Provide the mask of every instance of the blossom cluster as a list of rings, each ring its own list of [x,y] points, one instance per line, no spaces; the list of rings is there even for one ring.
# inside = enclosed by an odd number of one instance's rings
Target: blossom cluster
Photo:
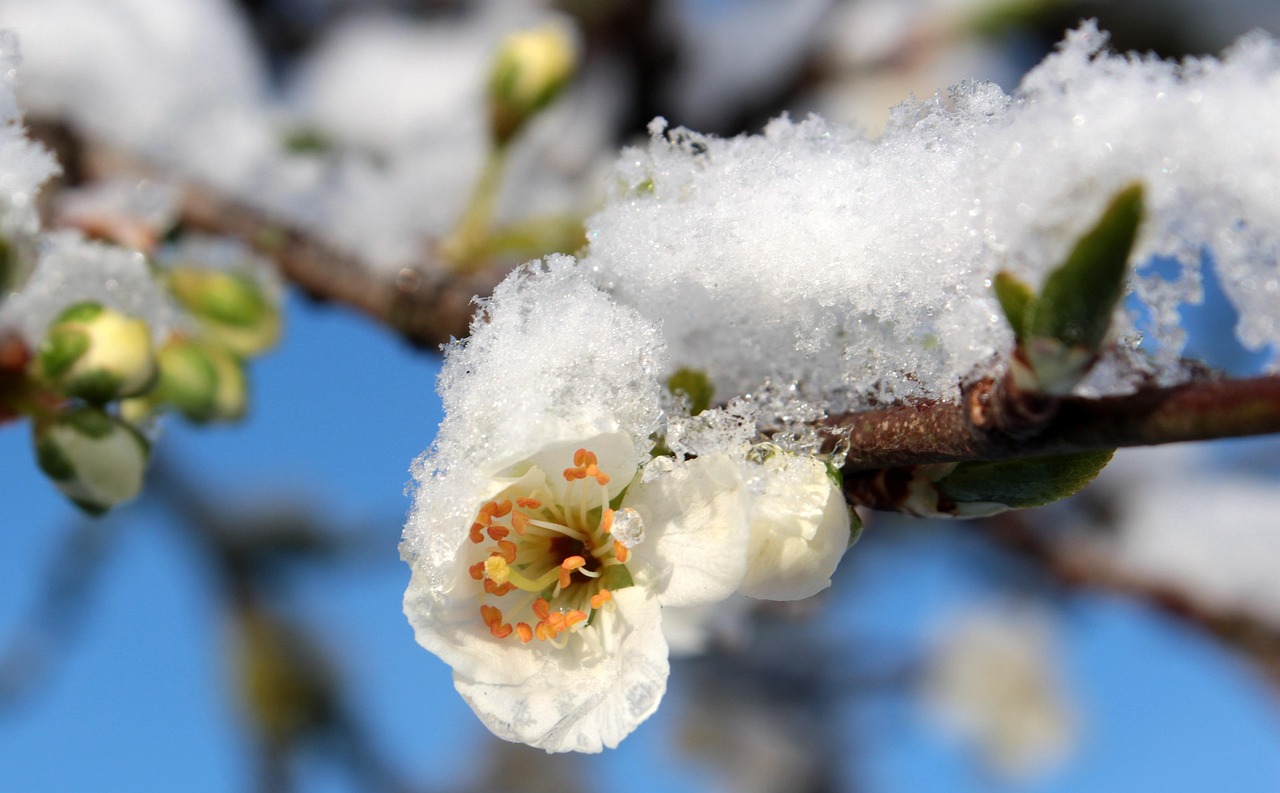
[[[136,495],[141,488],[157,414],[171,409],[196,422],[238,419],[246,409],[245,361],[273,344],[279,334],[279,278],[240,245],[189,235],[161,244],[161,238],[175,226],[174,192],[158,184],[126,180],[99,183],[59,193],[46,228],[36,210],[39,191],[58,168],[51,154],[27,137],[13,84],[17,63],[17,38],[0,31],[0,170],[6,177],[0,192],[0,424],[23,417],[30,421],[37,461],[59,490],[82,509],[96,515]]]
[[[879,140],[817,118],[773,121],[762,134],[723,140],[653,122],[649,148],[623,151],[605,208],[588,222],[588,247],[577,258],[555,257],[519,268],[481,306],[469,339],[449,347],[439,384],[446,414],[435,443],[416,464],[414,503],[400,549],[413,570],[404,605],[419,642],[452,666],[457,688],[496,735],[554,751],[594,751],[615,745],[657,708],[669,670],[663,623],[727,608],[730,597],[805,598],[825,588],[858,526],[838,485],[839,455],[824,454],[814,426],[828,414],[913,398],[954,398],[965,378],[1002,372],[1015,339],[991,286],[1000,271],[1034,287],[1047,279],[1115,195],[1146,196],[1145,220],[1132,247],[1131,300],[1116,305],[1101,363],[1073,389],[1082,394],[1123,392],[1138,382],[1181,380],[1177,306],[1198,301],[1203,260],[1210,261],[1240,314],[1239,338],[1253,349],[1277,342],[1276,292],[1280,149],[1273,131],[1280,120],[1280,46],[1260,35],[1245,39],[1223,58],[1175,63],[1105,53],[1105,35],[1086,23],[1009,96],[991,84],[963,84],[928,101],[903,103]],[[1140,324],[1152,342],[1138,348]]]

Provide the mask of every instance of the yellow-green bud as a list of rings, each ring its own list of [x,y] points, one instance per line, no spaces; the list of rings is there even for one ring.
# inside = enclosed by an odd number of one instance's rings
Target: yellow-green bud
[[[35,428],[35,447],[39,466],[63,494],[88,513],[97,515],[120,503],[134,498],[140,491],[149,454],[149,444],[135,429],[98,408],[85,406],[59,415],[51,420],[37,422]]]
[[[510,34],[502,43],[496,55],[488,86],[491,130],[498,145],[506,144],[530,118],[553,101],[570,80],[576,67],[577,55],[575,43],[568,29],[562,25],[549,23],[539,27]]]
[[[248,357],[259,353],[276,343],[280,332],[280,315],[278,309],[256,280],[244,273],[179,266],[169,271],[168,280],[171,291],[199,322],[209,338],[225,346],[238,356]]]
[[[159,353],[160,378],[155,390],[155,399],[176,409],[189,419],[198,423],[235,420],[243,416],[247,406],[247,383],[242,362],[220,345],[197,340],[174,338]]]
[[[156,367],[148,326],[144,321],[127,316],[94,302],[81,302],[67,308],[48,328],[36,356],[37,373],[47,383],[65,394],[98,404],[144,392],[154,383]]]

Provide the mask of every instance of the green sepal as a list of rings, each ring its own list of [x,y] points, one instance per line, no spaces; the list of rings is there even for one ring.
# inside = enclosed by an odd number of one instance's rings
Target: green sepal
[[[844,478],[841,469],[833,464],[830,458],[823,460],[828,478],[836,489],[843,491]]]
[[[56,442],[38,432],[35,441],[35,450],[38,466],[52,480],[62,482],[72,480],[75,476],[75,470],[71,461]]]
[[[1025,305],[1024,335],[1029,338],[1048,338],[1056,340],[1066,347],[1081,347],[1094,352],[1098,351],[1107,333],[1115,307],[1122,295],[1128,259],[1143,215],[1143,186],[1135,184],[1118,193],[1112,200],[1095,226],[1078,241],[1064,263],[1049,275],[1037,299]]]
[[[38,354],[38,361],[41,373],[47,380],[58,380],[90,347],[90,338],[84,331],[77,328],[59,327],[55,324],[46,335],[41,343]]]
[[[848,509],[850,520],[849,538],[847,547],[851,547],[857,543],[863,533],[864,525],[859,515],[851,505]]]
[[[961,463],[949,474],[933,483],[940,493],[958,503],[993,503],[1015,508],[1026,508],[1044,505],[1076,493],[1095,478],[1111,459],[1115,450],[1038,457],[1018,460]]]
[[[616,591],[630,587],[634,585],[634,581],[627,567],[621,563],[603,568],[599,581],[602,588],[612,591]]]
[[[695,416],[711,407],[714,396],[714,386],[705,373],[698,370],[687,368],[681,368],[668,379],[667,384],[669,391],[673,394],[679,396],[683,395],[690,401],[690,415]]]
[[[1002,271],[996,274],[993,284],[995,295],[1008,321],[1018,343],[1022,343],[1025,337],[1026,321],[1031,305],[1037,300],[1031,287],[1010,273]]]
[[[118,398],[121,394],[123,380],[116,374],[103,369],[86,373],[66,383],[62,390],[67,394],[97,405],[101,405]]]
[[[92,320],[102,314],[105,309],[101,304],[91,301],[82,301],[66,308],[54,321],[55,323],[70,322],[80,322]]]
[[[115,426],[111,417],[99,408],[83,407],[65,413],[58,417],[58,422],[73,429],[79,434],[90,438],[99,439],[104,438],[111,434]]]

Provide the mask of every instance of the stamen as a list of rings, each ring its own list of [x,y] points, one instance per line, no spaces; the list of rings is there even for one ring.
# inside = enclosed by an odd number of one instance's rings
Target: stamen
[[[534,637],[533,629],[526,623],[520,622],[516,624],[515,629],[522,643],[529,643]]]
[[[516,511],[512,513],[511,520],[512,526],[518,535],[524,535],[531,519],[525,513]]]
[[[498,554],[504,558],[509,563],[514,563],[517,555],[517,546],[512,541],[502,540],[497,543],[498,550]]]
[[[493,517],[498,518],[504,517],[510,513],[512,509],[512,502],[508,499],[507,499],[496,505],[493,513]]]
[[[560,566],[561,570],[559,575],[560,589],[566,589],[570,586],[571,580],[571,573],[576,570],[585,566],[586,560],[581,556],[572,556],[563,560]]]
[[[486,526],[480,522],[476,522],[471,525],[469,538],[471,542],[478,544],[484,542],[484,537],[482,532]]]
[[[488,593],[500,597],[505,595],[517,588],[513,584],[509,582],[498,585],[492,579],[484,579],[484,590]]]
[[[468,569],[469,574],[473,579],[478,580],[485,578],[486,572],[486,562],[482,561],[470,566]]]
[[[628,561],[629,555],[629,549],[616,540],[613,546],[614,555],[618,562],[625,563]]]
[[[535,498],[527,497],[517,498],[516,505],[524,509],[530,509],[535,510],[541,508],[542,502]]]
[[[592,609],[599,609],[608,601],[612,600],[612,594],[608,589],[601,588],[596,594],[591,597],[590,602]]]
[[[602,514],[601,520],[599,526],[599,531],[603,534],[610,534],[614,518],[614,510],[610,509],[605,509]]]
[[[566,630],[576,625],[588,621],[588,616],[584,611],[574,609],[565,614],[565,619],[564,624]]]
[[[498,526],[492,526],[486,531],[492,540],[499,541],[505,539],[510,534],[510,530],[504,527]]]

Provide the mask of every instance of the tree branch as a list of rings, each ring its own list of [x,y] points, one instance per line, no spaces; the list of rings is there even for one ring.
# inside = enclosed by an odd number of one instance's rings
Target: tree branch
[[[830,449],[842,439],[849,444],[845,472],[968,460],[999,460],[1280,432],[1280,374],[1246,379],[1200,379],[1172,387],[1144,389],[1130,395],[1090,399],[1082,398],[1044,399],[1030,418],[1019,404],[1026,396],[1011,394],[989,379],[964,389],[959,402],[924,401],[832,417],[827,423]]]
[[[30,134],[54,151],[64,168],[64,180],[71,185],[94,179],[127,176],[154,180],[178,187],[180,223],[187,228],[237,237],[274,261],[284,276],[314,299],[343,303],[402,334],[410,343],[433,348],[453,338],[466,336],[474,309],[473,297],[488,294],[506,273],[497,268],[471,273],[455,273],[430,256],[425,240],[423,259],[392,274],[370,267],[354,253],[341,251],[316,239],[314,234],[276,221],[259,209],[104,142],[60,122],[28,120]]]

